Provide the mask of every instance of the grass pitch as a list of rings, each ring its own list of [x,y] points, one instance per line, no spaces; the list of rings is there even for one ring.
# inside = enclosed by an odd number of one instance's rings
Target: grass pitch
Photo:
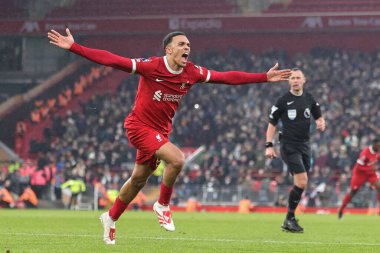
[[[340,222],[335,215],[323,215],[305,214],[299,215],[300,223],[305,229],[305,234],[295,234],[282,232],[280,227],[285,214],[255,214],[219,213],[181,213],[177,212],[173,214],[177,232],[167,232],[160,228],[153,212],[126,212],[117,223],[117,244],[113,246],[106,246],[102,240],[102,227],[98,218],[101,213],[88,211],[36,210],[8,210],[0,209],[0,253],[27,252],[152,252],[181,252],[272,252],[340,252],[380,252],[380,217],[361,215],[347,215]]]

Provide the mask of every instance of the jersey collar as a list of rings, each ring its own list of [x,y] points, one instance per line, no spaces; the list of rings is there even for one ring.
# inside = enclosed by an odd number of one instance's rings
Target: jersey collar
[[[296,97],[301,97],[304,93],[303,89],[302,92],[300,95],[293,94],[290,90],[289,92],[290,94]]]
[[[183,68],[182,68],[178,71],[173,70],[170,66],[169,64],[166,56],[164,56],[164,62],[167,70],[172,74],[181,74],[183,70]]]

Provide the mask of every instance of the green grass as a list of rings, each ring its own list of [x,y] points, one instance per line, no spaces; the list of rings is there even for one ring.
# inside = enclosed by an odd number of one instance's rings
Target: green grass
[[[305,228],[305,234],[294,234],[282,232],[280,227],[285,214],[254,214],[218,213],[174,213],[174,218],[177,230],[173,233],[167,232],[160,228],[153,212],[126,212],[117,223],[117,246],[108,246],[102,243],[102,228],[98,219],[100,212],[49,210],[0,210],[0,253],[7,252],[118,252],[214,252],[299,252],[380,252],[380,217],[360,215],[346,215],[342,221],[338,221],[336,215],[324,215],[304,214],[299,216],[301,225]]]

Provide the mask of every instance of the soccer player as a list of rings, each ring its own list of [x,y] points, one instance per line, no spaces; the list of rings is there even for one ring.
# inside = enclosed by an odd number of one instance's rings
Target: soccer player
[[[304,73],[299,69],[293,69],[289,78],[290,90],[278,99],[276,103],[271,109],[269,117],[269,122],[266,135],[266,157],[271,159],[277,156],[273,147],[273,140],[278,121],[282,120],[281,148],[280,150],[282,158],[287,165],[289,172],[293,175],[294,185],[289,194],[288,201],[288,212],[282,226],[283,231],[299,233],[303,233],[304,229],[298,224],[294,214],[308,181],[308,173],[310,169],[310,161],[311,157],[310,146],[310,129],[311,115],[315,120],[317,129],[325,131],[325,121],[321,113],[320,105],[315,100],[313,96],[309,93],[304,91],[304,85],[306,81]]]
[[[129,141],[137,150],[135,166],[131,176],[122,187],[118,197],[109,211],[100,216],[104,229],[104,241],[108,244],[115,244],[115,223],[130,203],[147,182],[161,160],[165,161],[165,166],[159,199],[154,205],[153,209],[161,226],[170,232],[175,230],[174,224],[169,206],[174,184],[184,164],[184,155],[179,148],[169,141],[169,136],[172,126],[172,119],[181,100],[195,83],[221,83],[233,85],[267,82],[275,82],[287,80],[290,74],[290,70],[277,70],[278,63],[266,73],[250,73],[234,71],[226,72],[219,72],[195,65],[189,61],[190,49],[190,43],[184,32],[174,32],[167,34],[163,40],[163,48],[166,56],[146,59],[132,59],[119,56],[103,50],[88,48],[75,43],[70,31],[66,29],[66,37],[53,30],[47,33],[51,43],[59,47],[70,51],[97,63],[116,68],[131,73],[140,74],[140,79],[134,108],[126,118],[124,124]]]
[[[339,219],[342,219],[344,210],[347,205],[355,195],[363,184],[368,181],[371,185],[376,187],[378,191],[378,200],[380,204],[380,178],[375,169],[374,166],[376,162],[380,162],[380,139],[374,139],[371,145],[363,149],[360,154],[354,166],[350,186],[350,193],[346,194],[343,200],[341,207],[339,208],[338,215]]]

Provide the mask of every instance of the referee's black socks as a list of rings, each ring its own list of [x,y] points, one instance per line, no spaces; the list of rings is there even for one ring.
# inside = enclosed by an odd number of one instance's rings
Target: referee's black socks
[[[290,192],[288,202],[288,208],[287,219],[291,219],[294,218],[294,213],[298,205],[302,195],[304,189],[298,187],[294,185],[292,190]]]

